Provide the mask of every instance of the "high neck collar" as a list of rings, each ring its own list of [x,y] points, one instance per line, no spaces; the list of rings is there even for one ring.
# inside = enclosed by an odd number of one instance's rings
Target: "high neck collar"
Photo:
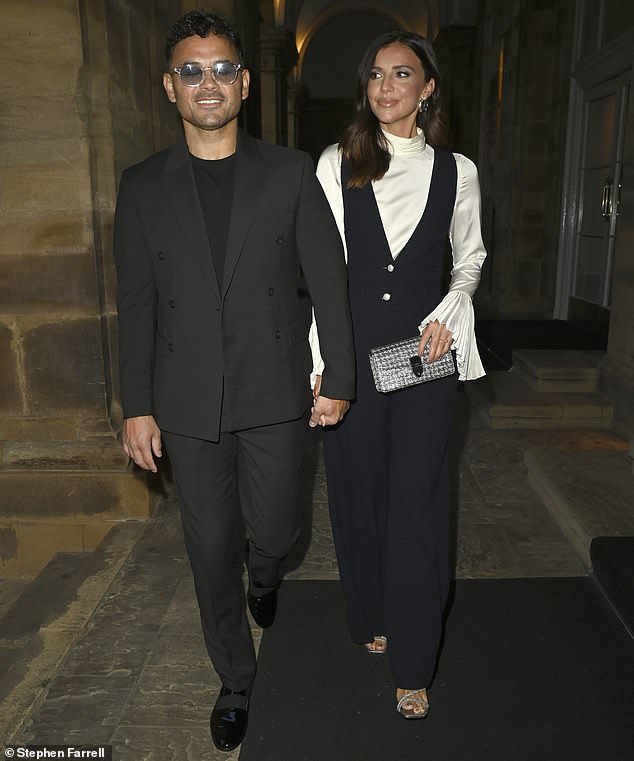
[[[392,155],[396,156],[420,154],[425,148],[426,144],[425,137],[421,129],[417,127],[417,135],[410,138],[406,138],[397,136],[382,130],[383,134],[388,142]]]

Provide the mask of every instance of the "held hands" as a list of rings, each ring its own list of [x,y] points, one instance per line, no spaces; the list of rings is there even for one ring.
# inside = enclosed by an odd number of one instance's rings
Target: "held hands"
[[[156,473],[157,468],[153,455],[158,458],[162,457],[161,439],[160,430],[152,415],[129,418],[124,420],[122,436],[123,451],[140,468]]]
[[[317,374],[315,385],[313,391],[314,401],[309,422],[310,427],[334,425],[341,421],[348,410],[350,406],[349,401],[331,399],[320,394],[321,380],[321,376]]]
[[[421,335],[417,354],[422,355],[424,348],[431,337],[431,343],[427,361],[430,363],[436,361],[450,350],[453,342],[452,332],[448,330],[446,324],[440,324],[438,320],[434,320],[426,325]]]

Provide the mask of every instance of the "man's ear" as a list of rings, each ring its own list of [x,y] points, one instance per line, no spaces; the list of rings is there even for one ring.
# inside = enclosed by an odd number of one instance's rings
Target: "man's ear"
[[[244,69],[242,72],[242,85],[241,94],[242,100],[246,100],[248,96],[249,92],[250,78],[250,74],[248,69]]]
[[[171,75],[165,71],[163,74],[163,86],[166,92],[168,98],[170,102],[175,103],[176,97],[175,99],[174,87]]]

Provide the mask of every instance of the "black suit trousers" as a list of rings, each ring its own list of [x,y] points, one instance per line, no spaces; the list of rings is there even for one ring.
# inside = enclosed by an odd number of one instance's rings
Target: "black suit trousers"
[[[267,593],[278,584],[280,563],[292,549],[299,535],[301,521],[300,506],[301,464],[307,430],[307,414],[296,420],[221,434],[217,443],[163,431],[163,438],[174,471],[182,517],[185,541],[192,569],[206,647],[213,665],[224,685],[233,690],[250,690],[255,675],[256,659],[246,611],[242,571],[243,525],[249,540],[249,573],[251,590],[255,595]]]

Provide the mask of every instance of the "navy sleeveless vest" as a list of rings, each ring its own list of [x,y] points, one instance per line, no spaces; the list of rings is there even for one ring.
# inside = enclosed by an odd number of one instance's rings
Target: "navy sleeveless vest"
[[[355,327],[355,340],[358,352],[364,353],[371,347],[410,337],[416,334],[419,323],[440,301],[443,276],[444,250],[455,203],[457,172],[455,160],[451,151],[435,148],[434,163],[426,207],[412,235],[396,259],[392,258],[371,183],[361,188],[347,188],[349,168],[344,160],[342,167],[342,183],[345,232],[348,257],[349,292]]]

